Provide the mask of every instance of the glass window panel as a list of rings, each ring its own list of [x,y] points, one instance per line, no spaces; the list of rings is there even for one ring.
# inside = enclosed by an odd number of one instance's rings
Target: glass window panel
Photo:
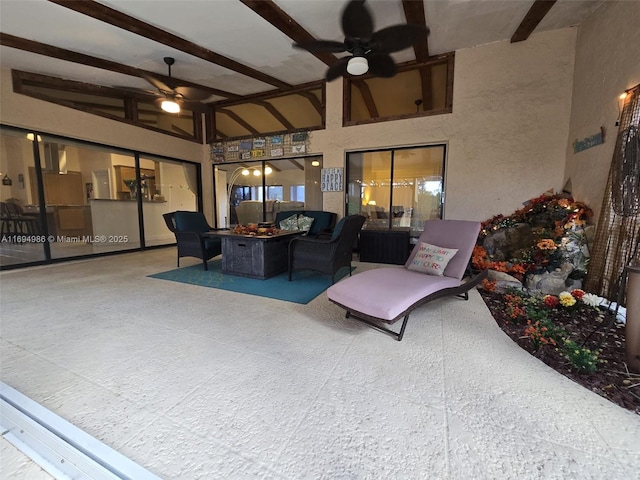
[[[215,140],[225,140],[250,136],[280,133],[287,131],[295,131],[301,129],[315,129],[324,127],[323,88],[315,88],[295,93],[259,99],[254,99],[250,101],[236,100],[231,101],[227,100],[214,103],[215,113]]]
[[[196,165],[185,162],[173,161],[146,156],[140,156],[141,189],[144,224],[145,242],[147,246],[168,244],[176,241],[173,234],[167,227],[162,215],[176,210],[197,211],[198,179],[198,170]]]
[[[251,162],[240,164],[219,164],[215,166],[216,181],[218,224],[225,227],[241,224],[264,222],[273,222],[278,211],[297,210],[322,210],[322,194],[320,187],[321,157],[298,158]],[[264,181],[266,188],[266,200],[263,194],[263,167],[265,172]]]
[[[115,120],[133,123],[139,126],[169,133],[192,140],[196,138],[196,121],[201,122],[201,115],[195,115],[183,105],[180,112],[176,114],[169,114],[162,110],[152,96],[136,94],[126,94],[120,88],[98,87],[78,82],[23,72],[16,72],[14,83],[14,89],[20,93],[94,114],[105,116]],[[126,102],[131,102],[134,109],[126,109]]]
[[[35,168],[32,141],[28,139],[26,132],[17,132],[3,129],[0,133],[0,177],[2,177],[1,193],[0,238],[0,267],[37,262],[45,260],[45,245],[42,236],[46,234],[41,224],[37,189],[29,181],[29,171]]]
[[[393,78],[372,77],[348,82],[348,110],[345,120],[346,124],[359,123],[365,123],[382,119],[396,119],[438,113],[449,113],[451,108],[447,108],[447,96],[451,94],[452,84],[448,81],[449,63],[453,69],[452,55],[438,62],[398,72]]]
[[[140,248],[137,205],[125,181],[135,177],[134,157],[103,148],[91,147],[44,136],[40,146],[40,155],[48,233],[54,240],[51,244],[51,258],[72,257],[107,252]],[[32,189],[37,189],[35,167],[28,172]]]
[[[349,153],[348,157],[347,214],[363,214],[367,219],[364,228],[410,228],[412,237],[418,237],[423,230],[426,219],[442,218],[445,146],[440,145],[433,146],[386,150],[382,151]]]

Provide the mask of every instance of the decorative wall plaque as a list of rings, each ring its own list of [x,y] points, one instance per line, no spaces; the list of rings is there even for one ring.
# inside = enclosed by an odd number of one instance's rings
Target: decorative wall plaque
[[[255,138],[239,138],[227,141],[223,140],[210,144],[210,158],[214,163],[236,162],[240,161],[260,158],[264,159],[305,155],[310,149],[310,134],[307,132],[297,132],[266,136],[262,135]]]
[[[339,168],[323,168],[321,171],[321,191],[326,192],[339,191],[343,191],[343,168],[337,167]]]

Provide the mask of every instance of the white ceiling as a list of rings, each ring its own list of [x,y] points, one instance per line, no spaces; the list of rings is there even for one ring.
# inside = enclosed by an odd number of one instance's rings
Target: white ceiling
[[[307,52],[292,48],[292,40],[238,0],[100,0],[103,4],[262,72],[293,85],[322,79],[328,66]],[[168,73],[162,57],[169,56],[176,58],[172,73],[175,77],[241,95],[273,90],[274,86],[246,76],[45,0],[0,0],[0,32],[162,74]],[[425,16],[431,33],[428,39],[429,53],[435,55],[510,38],[532,5],[534,0],[424,0]],[[2,46],[0,50],[0,66],[100,85],[149,88],[149,84],[143,79]],[[341,9],[347,0],[275,0],[276,4],[317,39],[343,40],[340,25]],[[558,0],[535,31],[548,30],[578,25],[606,0]],[[391,25],[406,22],[400,0],[367,0],[373,14],[376,30]],[[392,55],[398,63],[415,59],[412,48]],[[222,99],[214,96],[210,100]]]

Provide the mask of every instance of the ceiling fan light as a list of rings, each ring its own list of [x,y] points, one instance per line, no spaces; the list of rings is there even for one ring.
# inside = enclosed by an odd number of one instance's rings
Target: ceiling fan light
[[[180,108],[179,104],[174,101],[168,100],[163,100],[161,104],[161,109],[166,112],[169,113],[178,113],[180,112]]]
[[[363,57],[354,57],[349,60],[347,67],[347,72],[352,75],[362,75],[368,72],[369,67],[367,59]]]

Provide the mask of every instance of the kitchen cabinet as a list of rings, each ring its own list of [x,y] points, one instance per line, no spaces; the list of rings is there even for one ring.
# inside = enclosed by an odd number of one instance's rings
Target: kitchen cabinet
[[[72,171],[63,174],[55,172],[42,171],[44,189],[45,205],[81,205],[85,203],[85,193],[81,173]],[[38,192],[35,169],[30,166],[29,173],[31,192]]]
[[[125,179],[136,179],[135,168],[134,166],[114,165],[115,173],[116,198],[122,200],[130,199],[131,192],[129,187],[124,182]],[[144,199],[152,199],[156,192],[155,181],[155,170],[141,168],[140,173],[142,179]]]

